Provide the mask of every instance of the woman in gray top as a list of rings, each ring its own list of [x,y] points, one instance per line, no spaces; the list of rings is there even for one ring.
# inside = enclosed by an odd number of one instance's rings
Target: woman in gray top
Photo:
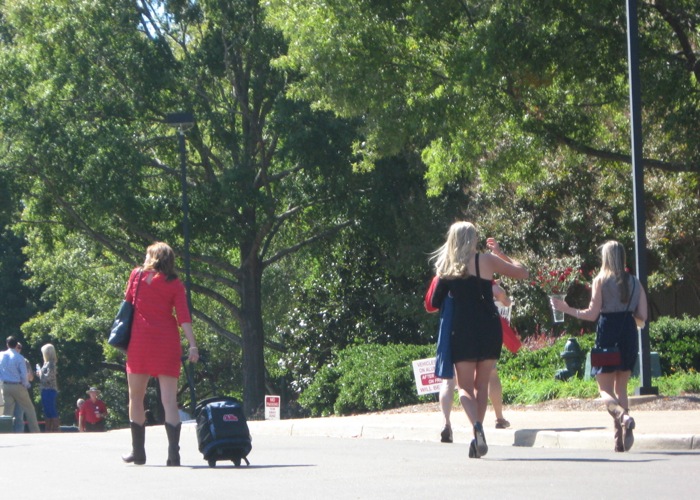
[[[626,271],[626,260],[624,247],[618,241],[608,241],[601,248],[602,263],[600,271],[593,281],[591,300],[587,309],[574,309],[562,300],[551,298],[552,307],[565,313],[587,321],[598,321],[596,339],[596,347],[618,347],[621,355],[620,365],[610,366],[592,366],[592,372],[596,377],[600,393],[615,424],[615,452],[629,451],[634,441],[633,432],[635,423],[628,410],[627,384],[638,355],[638,339],[637,328],[645,325],[647,318],[647,301],[645,292],[638,279]]]
[[[41,397],[45,420],[45,432],[60,432],[60,422],[57,407],[57,394],[58,390],[57,377],[57,357],[55,347],[51,344],[45,344],[41,349],[44,361],[43,366],[37,369],[36,375],[40,378]]]

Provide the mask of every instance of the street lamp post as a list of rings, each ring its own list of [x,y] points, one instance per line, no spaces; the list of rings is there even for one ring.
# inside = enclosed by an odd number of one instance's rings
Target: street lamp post
[[[168,113],[165,122],[169,125],[177,129],[181,167],[182,209],[183,217],[184,255],[183,255],[185,267],[185,284],[188,307],[191,314],[192,310],[190,266],[190,246],[189,213],[187,185],[185,132],[191,128],[194,124],[194,118],[192,114],[187,112]],[[196,400],[192,370],[192,366],[185,366],[185,371],[187,376],[190,388],[191,403],[190,414],[194,417]]]
[[[647,282],[646,241],[644,190],[641,113],[641,96],[639,85],[638,29],[637,0],[626,0],[627,16],[628,60],[630,96],[631,140],[631,155],[633,171],[633,181],[635,224],[636,266],[637,277],[646,289]],[[658,394],[658,388],[651,386],[650,347],[648,328],[646,324],[639,332],[639,353],[641,384],[636,390],[637,395]]]
[[[191,128],[194,124],[194,118],[192,113],[184,112],[177,112],[166,115],[166,123],[172,127],[176,128],[178,137],[181,166],[181,178],[182,200],[184,247],[185,281],[185,285],[188,305],[190,312],[192,311],[191,292],[190,261],[190,243],[189,218],[189,212],[187,186],[185,132]]]

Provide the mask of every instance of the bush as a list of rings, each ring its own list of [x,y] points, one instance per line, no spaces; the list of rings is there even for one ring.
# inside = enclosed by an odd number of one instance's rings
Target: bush
[[[650,344],[653,351],[659,352],[662,374],[668,375],[678,372],[692,370],[696,372],[700,372],[700,319],[686,316],[680,319],[667,317],[662,317],[649,325]]]
[[[678,373],[668,376],[654,379],[654,382],[657,386],[660,394],[668,396],[677,396],[687,394],[696,394],[700,393],[700,373],[694,372],[690,372],[686,373]]]
[[[428,401],[435,398],[431,396],[417,396],[411,361],[434,356],[435,346],[395,345],[377,345],[371,344],[350,347],[339,352],[336,363],[322,367],[311,384],[299,397],[299,404],[314,416],[324,416],[334,413],[340,415],[384,410]]]
[[[341,415],[382,410],[435,400],[435,395],[419,397],[416,393],[411,361],[434,356],[434,346],[396,345],[372,345],[350,347],[340,352],[334,363],[323,367],[308,388],[300,395],[299,404],[314,416]],[[503,404],[533,404],[553,399],[566,398],[592,399],[599,396],[595,379],[572,378],[566,381],[554,380],[555,373],[566,366],[561,354],[570,335],[554,336],[542,334],[527,339],[523,348],[515,355],[504,349],[498,367],[503,389]],[[662,373],[671,375],[653,379],[661,394],[670,396],[688,393],[700,393],[700,374],[698,368],[700,357],[700,321],[688,317],[681,319],[662,318],[650,325],[651,346],[661,353]],[[595,343],[595,332],[575,337],[581,348],[584,367],[585,355]],[[639,382],[633,378],[628,385],[631,394]]]

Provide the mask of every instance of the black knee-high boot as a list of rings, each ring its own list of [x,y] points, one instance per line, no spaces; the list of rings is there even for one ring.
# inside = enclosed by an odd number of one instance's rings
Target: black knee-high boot
[[[146,463],[145,442],[145,425],[139,425],[132,421],[130,424],[132,439],[132,451],[130,454],[122,456],[122,460],[127,463],[133,463],[136,465],[143,465]]]
[[[168,447],[168,458],[166,464],[168,466],[180,466],[180,456],[179,451],[180,449],[179,444],[181,428],[181,422],[174,426],[166,422],[165,427],[168,439],[169,446]]]

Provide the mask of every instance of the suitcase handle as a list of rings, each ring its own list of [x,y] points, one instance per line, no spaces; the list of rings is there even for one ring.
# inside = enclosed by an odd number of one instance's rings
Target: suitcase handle
[[[234,397],[226,396],[219,396],[215,397],[211,397],[200,402],[196,405],[195,412],[195,418],[202,410],[206,406],[210,403],[222,401],[237,403],[242,405],[241,401]]]

